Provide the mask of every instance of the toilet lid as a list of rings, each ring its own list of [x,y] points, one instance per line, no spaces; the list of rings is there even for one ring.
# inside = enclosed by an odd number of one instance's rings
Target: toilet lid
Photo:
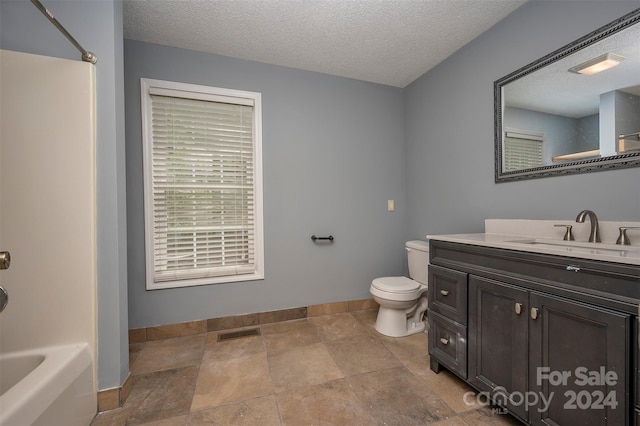
[[[403,276],[397,277],[387,277],[377,278],[372,281],[372,286],[382,291],[393,293],[403,293],[412,292],[418,289],[421,286],[418,282]]]

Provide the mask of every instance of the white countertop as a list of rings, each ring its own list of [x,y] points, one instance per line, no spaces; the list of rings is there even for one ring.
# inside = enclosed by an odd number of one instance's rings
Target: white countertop
[[[611,237],[618,226],[639,226],[637,222],[601,222],[601,230],[607,230],[602,234],[604,243],[589,243],[583,236],[583,225],[589,227],[589,223],[583,224],[574,224],[581,232],[574,232],[577,241],[563,241],[564,228],[554,228],[553,224],[570,224],[570,221],[538,221],[504,220],[488,219],[485,223],[485,230],[492,232],[463,234],[427,235],[427,239],[528,252],[566,256],[566,257],[587,259],[620,263],[634,265],[640,265],[640,244],[626,245],[615,245],[615,238],[610,242]],[[640,243],[640,235],[628,233],[631,240]]]

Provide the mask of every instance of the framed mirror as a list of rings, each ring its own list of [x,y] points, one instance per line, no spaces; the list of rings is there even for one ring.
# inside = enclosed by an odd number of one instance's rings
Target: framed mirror
[[[495,182],[501,182],[640,166],[640,8],[613,22],[496,81],[494,85],[495,120]]]

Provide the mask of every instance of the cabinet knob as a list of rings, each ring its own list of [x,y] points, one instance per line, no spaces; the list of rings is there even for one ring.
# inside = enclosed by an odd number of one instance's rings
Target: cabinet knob
[[[515,313],[518,315],[520,315],[522,311],[522,304],[520,303],[515,303]]]
[[[537,319],[539,314],[537,313],[539,312],[538,308],[531,308],[530,314],[532,319],[535,320]]]
[[[440,338],[440,342],[444,345],[448,345],[449,341],[448,339],[444,338]]]
[[[9,268],[11,260],[10,253],[7,251],[4,251],[0,252],[0,270],[4,270]]]
[[[440,294],[443,296],[447,296],[449,293],[449,291],[445,290],[440,290]]]

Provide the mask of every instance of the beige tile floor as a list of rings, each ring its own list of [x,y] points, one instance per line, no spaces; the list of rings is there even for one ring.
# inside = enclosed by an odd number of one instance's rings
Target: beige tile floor
[[[217,342],[217,332],[130,345],[130,360],[134,386],[123,408],[99,414],[91,425],[267,425],[433,425],[446,426],[519,425],[511,416],[496,413],[489,407],[465,404],[463,396],[471,388],[446,370],[437,375],[429,369],[426,334],[422,333],[403,338],[391,338],[380,335],[374,329],[376,311],[371,310],[321,316],[260,326],[261,335]]]

